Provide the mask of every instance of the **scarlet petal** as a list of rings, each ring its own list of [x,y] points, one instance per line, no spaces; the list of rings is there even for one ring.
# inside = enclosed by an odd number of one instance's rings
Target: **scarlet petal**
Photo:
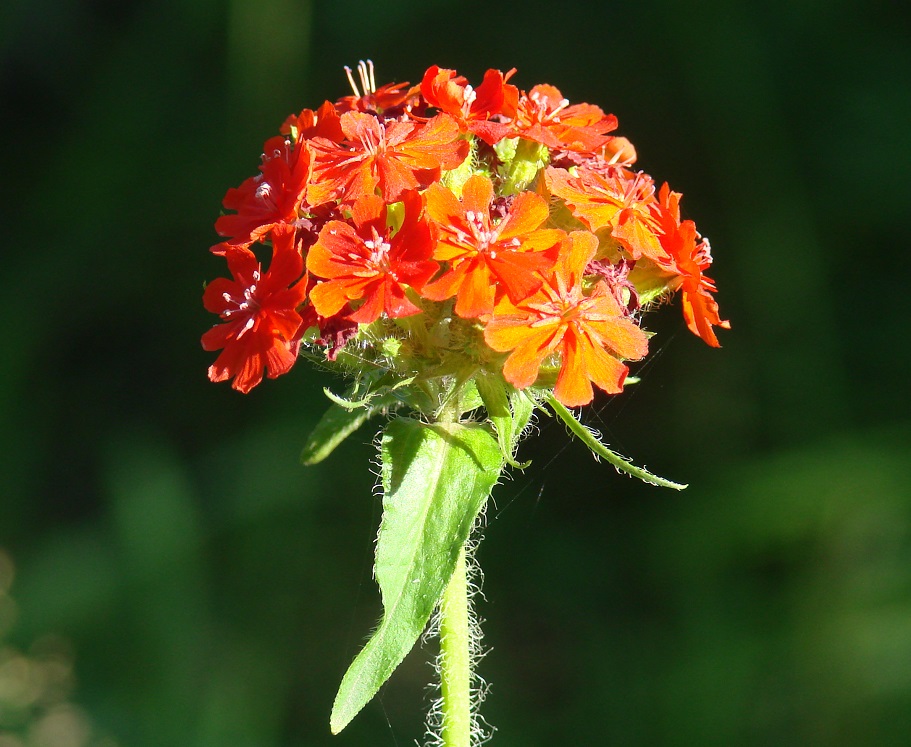
[[[374,228],[382,235],[386,230],[386,203],[379,195],[369,194],[358,199],[351,208],[351,218],[359,230],[364,228],[369,235],[370,228]],[[348,225],[344,223],[340,225]]]
[[[554,395],[560,402],[569,407],[574,407],[586,405],[593,399],[593,390],[585,368],[585,364],[579,348],[579,341],[575,335],[567,334],[564,340],[562,351],[563,360],[554,390]]]
[[[499,283],[513,302],[517,303],[528,298],[542,285],[544,276],[553,266],[555,259],[550,253],[538,252],[500,252],[495,259],[488,259],[487,264]]]
[[[417,189],[421,185],[416,177],[414,171],[398,159],[384,156],[377,156],[376,163],[378,179],[383,195],[383,200],[388,203],[399,201],[403,191]]]
[[[459,201],[451,191],[440,184],[433,184],[424,192],[425,206],[425,214],[432,221],[445,228],[453,225],[458,220],[464,220],[464,209]]]
[[[348,297],[344,284],[328,280],[326,282],[315,285],[310,289],[310,302],[321,317],[328,318],[337,314],[348,302]]]
[[[322,278],[333,278],[346,275],[352,270],[348,259],[351,254],[358,255],[362,241],[350,224],[339,221],[330,221],[321,230],[317,242],[310,248],[307,258],[307,267],[310,272]]]
[[[488,218],[490,206],[493,200],[494,194],[492,182],[484,176],[474,175],[465,182],[462,189],[462,203],[461,208],[457,208],[458,213],[470,211]],[[537,228],[541,221],[533,227]],[[546,206],[544,215],[546,219]]]
[[[364,288],[361,294],[365,299],[365,302],[355,311],[350,314],[348,318],[360,324],[368,324],[378,319],[383,312],[384,308],[384,293],[385,287],[382,282],[375,282]]]
[[[500,230],[500,240],[505,242],[515,237],[527,234],[537,229],[547,220],[549,213],[547,203],[539,196],[531,192],[523,192],[516,196],[508,215],[504,220]],[[558,242],[558,238],[553,243]]]
[[[647,338],[640,328],[628,319],[616,316],[602,322],[591,322],[590,326],[596,330],[601,344],[619,358],[630,360],[638,360],[644,357],[648,351]],[[604,298],[608,298],[607,293]],[[616,304],[611,297],[612,302]]]
[[[495,315],[486,326],[484,332],[485,340],[492,349],[499,352],[506,352],[514,349],[526,342],[529,338],[540,334],[547,338],[551,336],[557,325],[556,320],[552,324],[532,328],[531,325],[536,319],[528,313]]]
[[[580,344],[581,364],[586,376],[604,391],[613,394],[621,391],[628,372],[628,367],[591,340],[583,338],[585,344]]]
[[[655,259],[667,256],[656,234],[657,227],[640,214],[624,211],[619,212],[616,217],[617,225],[611,230],[611,235],[619,241],[629,252],[632,259],[637,259],[642,255]]]
[[[384,305],[386,313],[390,318],[400,318],[417,314],[422,312],[422,309],[414,304],[407,296],[401,286],[395,283],[387,283],[385,293],[385,300]]]
[[[464,281],[459,289],[455,307],[456,314],[464,318],[473,318],[492,313],[494,307],[495,293],[495,288],[488,265],[480,258],[479,260],[468,260],[462,264],[466,265]]]
[[[469,266],[465,261],[454,268],[445,273],[439,278],[431,283],[425,285],[421,291],[422,295],[429,300],[440,301],[446,300],[456,295],[464,280],[465,274]]]
[[[504,363],[503,372],[503,377],[517,388],[523,389],[533,385],[538,376],[540,367],[544,360],[552,351],[554,346],[553,335],[556,330],[552,328],[533,330],[531,334],[527,335],[523,343],[516,347]]]
[[[713,325],[726,329],[730,329],[730,322],[720,320],[717,302],[707,293],[690,293],[683,291],[683,309],[685,322],[690,330],[712,347],[720,347],[720,343],[712,328]]]

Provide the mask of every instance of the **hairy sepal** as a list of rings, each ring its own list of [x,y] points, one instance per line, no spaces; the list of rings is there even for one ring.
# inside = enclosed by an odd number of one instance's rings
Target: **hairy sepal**
[[[533,411],[533,405],[526,395],[509,387],[513,391],[507,392],[507,385],[501,377],[483,373],[476,377],[474,381],[489,418],[495,429],[500,450],[504,459],[510,466],[524,470],[531,462],[520,463],[515,460],[515,452],[519,437],[527,424]]]
[[[451,578],[460,552],[480,511],[502,471],[503,459],[496,438],[483,426],[471,424],[430,424],[399,417],[388,424],[381,439],[381,473],[383,492],[383,514],[377,542],[375,576],[380,588],[384,612],[379,626],[346,672],[335,700],[330,721],[331,732],[339,733],[378,691],[417,641]]]
[[[572,433],[579,438],[596,456],[604,459],[614,466],[617,470],[628,474],[652,485],[679,490],[685,489],[687,485],[674,482],[657,476],[640,467],[633,464],[629,459],[610,449],[600,441],[598,435],[580,422],[570,411],[551,394],[547,394],[546,401],[553,411],[567,426]]]

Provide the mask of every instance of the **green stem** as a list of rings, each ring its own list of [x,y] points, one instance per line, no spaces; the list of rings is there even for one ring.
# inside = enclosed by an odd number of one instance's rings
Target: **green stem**
[[[442,747],[471,747],[471,667],[469,605],[465,547],[460,552],[453,575],[443,595],[440,605],[440,634],[441,720]]]

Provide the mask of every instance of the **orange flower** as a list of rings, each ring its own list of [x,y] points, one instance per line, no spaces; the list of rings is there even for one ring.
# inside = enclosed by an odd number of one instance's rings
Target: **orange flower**
[[[721,347],[712,327],[717,326],[724,329],[730,329],[729,321],[720,319],[719,307],[712,295],[717,291],[714,281],[702,273],[712,264],[709,241],[699,236],[694,222],[690,220],[680,221],[679,202],[682,194],[670,190],[665,182],[659,193],[659,218],[662,230],[660,241],[669,256],[660,262],[661,266],[680,276],[684,318],[689,329],[712,347]]]
[[[609,227],[612,235],[629,253],[634,260],[644,255],[656,261],[666,259],[666,254],[658,238],[659,228],[651,209],[655,203],[653,183],[647,175],[640,173],[627,178],[620,172],[612,176],[606,176],[593,170],[582,167],[578,168],[578,176],[572,176],[566,170],[550,167],[545,172],[547,186],[552,193],[564,200],[574,215],[582,221],[592,232]]]
[[[310,292],[310,299],[318,315],[327,318],[333,317],[350,301],[364,298],[364,303],[346,318],[364,325],[374,321],[383,313],[394,319],[418,313],[422,310],[407,298],[405,291],[409,286],[417,290],[438,270],[438,264],[431,260],[432,240],[428,223],[420,217],[422,202],[420,193],[410,191],[403,193],[405,216],[401,229],[391,237],[387,221],[387,209],[380,196],[368,195],[359,198],[351,208],[351,222],[331,221],[324,226],[315,245],[309,251],[307,261],[308,272],[328,280],[314,286]]]
[[[443,276],[424,288],[422,295],[432,300],[440,301],[456,296],[455,312],[466,319],[492,313],[499,287],[516,303],[535,291],[543,281],[542,274],[552,268],[564,231],[540,228],[549,215],[546,202],[535,193],[525,192],[516,196],[504,218],[494,225],[491,219],[491,207],[494,197],[493,186],[489,178],[475,174],[464,183],[461,203],[451,191],[439,184],[433,184],[425,193],[427,216],[437,228],[437,243],[433,258],[451,265]]]
[[[423,188],[439,179],[440,169],[453,169],[463,162],[469,151],[469,143],[461,138],[458,125],[448,114],[439,114],[423,125],[414,122],[392,121],[380,122],[374,115],[354,111],[341,114],[341,128],[346,138],[342,144],[319,138],[308,141],[314,154],[313,175],[308,198],[313,205],[336,198],[351,204],[360,196],[373,195],[378,188],[387,204],[399,201],[404,190]]]
[[[490,121],[491,116],[502,115],[513,116],[519,91],[513,86],[506,83],[514,69],[505,75],[498,70],[490,69],[485,73],[483,82],[477,89],[473,89],[462,76],[457,76],[456,71],[432,66],[426,72],[421,85],[421,92],[428,104],[452,116],[459,124],[462,131],[471,131],[491,146],[508,135],[512,127],[506,123]]]
[[[588,104],[570,105],[557,88],[549,85],[536,85],[530,92],[519,99],[513,127],[516,135],[544,144],[550,148],[561,149],[594,154],[612,138],[606,134],[617,128],[617,118],[613,115],[604,113],[600,107]]]
[[[559,401],[570,407],[586,405],[593,399],[592,383],[609,393],[621,392],[628,370],[620,359],[639,360],[647,354],[647,339],[642,330],[626,317],[606,283],[599,281],[588,295],[584,292],[582,282],[585,268],[597,251],[598,241],[590,232],[572,232],[564,241],[560,258],[551,276],[534,296],[515,305],[504,299],[497,307],[484,332],[485,340],[492,349],[501,352],[512,351],[504,363],[503,376],[520,390],[534,384],[545,358],[558,353],[562,362],[553,393]]]

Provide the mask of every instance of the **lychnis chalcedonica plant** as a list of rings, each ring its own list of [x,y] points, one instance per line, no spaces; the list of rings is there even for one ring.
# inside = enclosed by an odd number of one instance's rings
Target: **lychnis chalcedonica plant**
[[[378,418],[383,508],[374,565],[384,611],[380,623],[343,677],[331,714],[331,731],[339,733],[374,696],[430,624],[440,637],[439,696],[429,718],[431,741],[451,747],[469,747],[488,736],[477,711],[481,690],[473,672],[478,635],[470,600],[472,528],[504,469],[522,469],[515,447],[536,411],[551,412],[597,455],[620,470],[655,485],[678,489],[685,486],[657,477],[605,446],[570,410],[590,404],[596,387],[611,396],[622,392],[629,361],[642,361],[649,353],[650,335],[643,326],[646,313],[679,292],[687,327],[711,346],[719,346],[714,328],[728,328],[713,297],[714,282],[704,274],[712,262],[709,243],[680,212],[681,195],[635,168],[637,153],[629,139],[614,134],[618,119],[592,104],[570,104],[556,87],[540,83],[526,92],[510,83],[515,71],[488,70],[476,89],[453,70],[431,66],[416,87],[403,83],[377,87],[371,62],[347,72],[353,94],[289,117],[264,146],[258,173],[227,192],[215,228],[224,241],[212,247],[232,276],[208,283],[202,301],[221,320],[201,338],[206,351],[222,350],[207,374],[246,394],[263,380],[287,373],[299,358],[309,358],[344,374],[351,383],[345,393],[326,392],[330,406],[303,449],[302,462],[314,465],[369,419]]]

